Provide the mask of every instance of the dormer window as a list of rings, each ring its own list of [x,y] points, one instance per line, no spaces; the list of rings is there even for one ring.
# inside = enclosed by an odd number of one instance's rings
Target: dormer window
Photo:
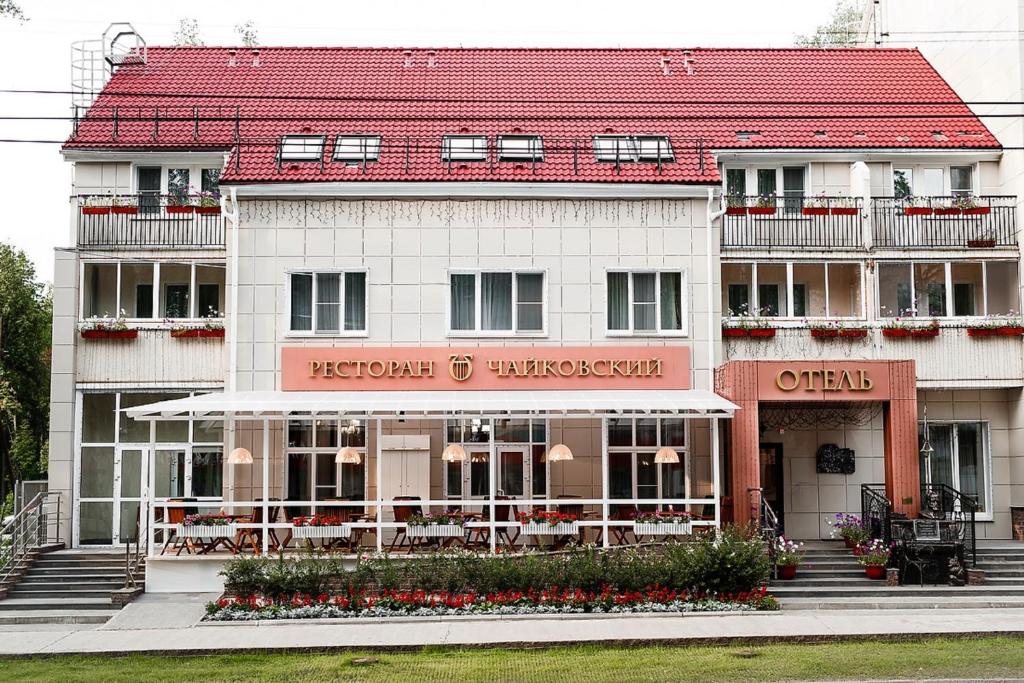
[[[333,158],[335,161],[356,162],[363,162],[378,161],[380,155],[381,139],[380,135],[339,135],[335,142]]]
[[[485,161],[487,156],[487,136],[465,135],[445,135],[442,142],[442,161],[448,162],[455,161]]]
[[[499,161],[544,161],[543,144],[541,136],[521,135],[504,135],[498,137],[498,153]]]
[[[623,163],[650,162],[668,162],[674,160],[670,142],[667,136],[643,136],[602,135],[594,137],[594,149],[597,161]]]
[[[282,161],[320,161],[322,158],[326,137],[321,135],[288,135],[282,137],[279,154]]]

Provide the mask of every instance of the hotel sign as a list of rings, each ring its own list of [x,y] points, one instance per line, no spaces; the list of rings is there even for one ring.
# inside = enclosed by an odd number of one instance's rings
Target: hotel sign
[[[873,382],[867,369],[833,369],[829,368],[800,370],[785,368],[778,371],[774,382],[779,389],[786,392],[811,391],[839,392],[844,391],[859,392],[870,391],[873,387]]]
[[[759,400],[780,401],[855,400],[865,401],[888,400],[890,388],[889,368],[885,362],[869,361],[758,361],[757,366],[757,392]]]
[[[282,349],[282,389],[287,391],[332,390],[446,390],[469,389],[487,390],[578,389],[687,389],[691,386],[689,349],[684,347],[518,347],[361,347],[347,348],[295,347]]]

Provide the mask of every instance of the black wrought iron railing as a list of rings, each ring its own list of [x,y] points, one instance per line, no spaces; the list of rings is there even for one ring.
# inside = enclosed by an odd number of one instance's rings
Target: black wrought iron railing
[[[81,195],[77,197],[78,209],[78,246],[100,248],[141,247],[166,248],[223,248],[225,243],[224,225],[219,199],[211,194],[191,195],[167,195],[143,192],[129,195]]]
[[[772,572],[776,571],[774,560],[776,549],[776,541],[781,534],[781,528],[777,515],[763,495],[763,488],[749,488],[748,492],[751,514],[751,518],[755,521],[758,530],[767,544],[769,556],[772,560]]]
[[[922,509],[930,509],[933,499],[938,505],[938,510],[949,523],[941,528],[943,535],[942,541],[963,543],[965,559],[972,567],[977,564],[976,517],[979,510],[978,502],[973,498],[945,484],[922,484],[921,491],[921,501]]]
[[[1016,232],[1016,196],[932,196],[903,198],[885,197],[873,197],[871,209],[873,244],[875,249],[898,248],[977,248],[1012,247],[1018,244]]]
[[[793,248],[808,247],[859,248],[863,246],[864,209],[861,198],[833,196],[806,197],[802,195],[766,196],[744,196],[735,195],[725,197],[726,206],[722,234],[722,246],[729,248]]]
[[[892,505],[886,496],[884,484],[861,484],[861,520],[872,539],[881,539],[887,544],[892,542]]]

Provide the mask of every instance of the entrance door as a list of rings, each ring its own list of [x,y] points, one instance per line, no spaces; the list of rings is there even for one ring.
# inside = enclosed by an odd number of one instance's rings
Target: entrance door
[[[781,533],[784,528],[783,516],[784,512],[784,492],[782,458],[783,454],[782,444],[772,443],[762,443],[759,448],[760,478],[763,498],[777,515]]]
[[[147,480],[148,448],[134,446],[112,448],[82,448],[82,478],[80,484],[79,517],[79,544],[84,545],[113,545],[136,540],[140,520],[139,513]]]

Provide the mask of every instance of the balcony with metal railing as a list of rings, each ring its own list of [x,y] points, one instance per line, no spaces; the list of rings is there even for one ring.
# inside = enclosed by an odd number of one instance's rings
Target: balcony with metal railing
[[[225,232],[219,197],[216,193],[204,193],[196,195],[160,195],[153,192],[128,195],[78,195],[77,200],[77,246],[104,249],[137,248],[175,249],[222,249],[225,245]]]
[[[876,197],[872,199],[871,214],[874,249],[979,249],[1017,246],[1016,197],[1012,196],[901,197]]]
[[[742,249],[781,249],[813,247],[862,248],[864,244],[863,226],[864,220],[863,201],[858,198],[830,196],[807,197],[800,195],[782,196],[727,196],[722,236],[722,247]]]

